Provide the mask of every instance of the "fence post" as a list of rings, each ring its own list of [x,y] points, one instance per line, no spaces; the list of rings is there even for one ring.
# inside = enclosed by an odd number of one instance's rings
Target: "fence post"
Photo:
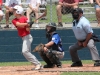
[[[52,0],[50,0],[50,22],[52,22]]]

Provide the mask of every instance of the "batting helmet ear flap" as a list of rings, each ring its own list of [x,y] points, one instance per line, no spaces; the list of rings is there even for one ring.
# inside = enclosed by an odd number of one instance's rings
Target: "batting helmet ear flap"
[[[17,15],[19,12],[17,9],[16,11]]]

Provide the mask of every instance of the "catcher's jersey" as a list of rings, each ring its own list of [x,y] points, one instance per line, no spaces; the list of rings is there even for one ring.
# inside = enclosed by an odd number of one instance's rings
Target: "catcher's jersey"
[[[65,50],[62,48],[62,42],[60,37],[55,31],[50,38],[49,42],[50,41],[53,41],[54,43],[54,44],[51,48],[53,49],[51,50],[56,50],[62,52]]]

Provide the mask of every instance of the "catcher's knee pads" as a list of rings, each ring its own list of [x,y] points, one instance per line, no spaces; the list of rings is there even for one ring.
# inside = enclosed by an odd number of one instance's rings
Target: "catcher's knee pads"
[[[57,65],[61,65],[61,63],[59,59],[56,55],[51,52],[50,52],[46,54],[49,59],[52,63]]]
[[[48,65],[52,65],[53,64],[49,59],[44,52],[40,51],[42,52],[39,52],[39,53],[42,58],[47,64]]]

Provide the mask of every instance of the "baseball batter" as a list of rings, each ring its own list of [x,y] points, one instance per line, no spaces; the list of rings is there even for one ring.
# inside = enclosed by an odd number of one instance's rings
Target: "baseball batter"
[[[22,16],[23,12],[23,8],[20,6],[16,5],[14,8],[14,12],[13,12],[15,17],[12,21],[13,25],[14,24],[18,31],[18,35],[22,38],[23,42],[22,47],[22,52],[25,58],[30,62],[36,66],[36,67],[31,70],[37,70],[41,69],[42,65],[41,67],[41,64],[34,55],[31,54],[31,44],[33,40],[33,39],[30,33],[30,27],[28,26],[30,26],[27,22],[27,18],[24,16]]]

